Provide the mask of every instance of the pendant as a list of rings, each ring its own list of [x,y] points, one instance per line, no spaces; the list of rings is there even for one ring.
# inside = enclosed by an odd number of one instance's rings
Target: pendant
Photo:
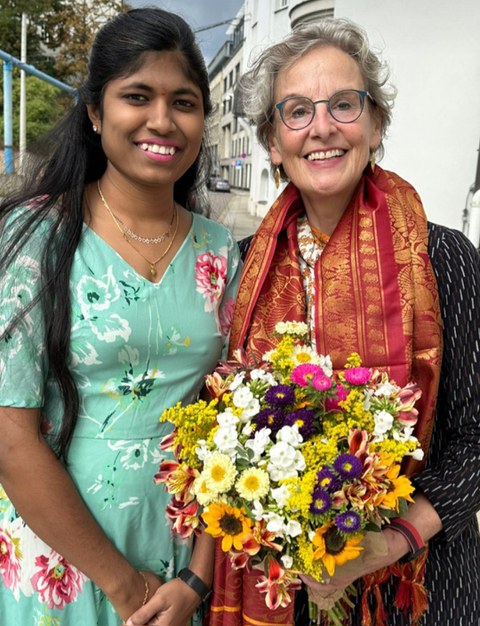
[[[158,274],[157,273],[155,266],[151,264],[150,267],[150,273],[152,277],[154,277]]]

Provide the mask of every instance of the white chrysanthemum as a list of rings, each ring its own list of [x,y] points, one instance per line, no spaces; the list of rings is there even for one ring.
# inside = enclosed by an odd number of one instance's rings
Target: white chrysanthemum
[[[249,501],[259,500],[268,493],[270,485],[269,476],[264,470],[256,468],[251,468],[243,471],[236,483],[236,488],[240,496],[246,500]]]
[[[207,506],[216,498],[217,494],[209,489],[206,479],[204,475],[201,475],[195,479],[192,489],[200,505]]]
[[[216,452],[209,457],[205,463],[203,471],[201,475],[204,476],[209,490],[216,493],[223,493],[229,490],[234,483],[237,472],[234,464],[228,455]]]
[[[307,336],[309,329],[307,324],[303,322],[288,321],[286,322],[278,322],[275,327],[275,332],[279,334],[285,334],[301,336]]]

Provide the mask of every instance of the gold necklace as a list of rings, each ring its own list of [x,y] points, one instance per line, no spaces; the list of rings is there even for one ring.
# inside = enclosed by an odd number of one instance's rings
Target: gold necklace
[[[132,242],[120,223],[120,220],[115,216],[102,193],[99,180],[97,180],[97,187],[101,201],[111,216],[115,224],[125,240],[137,253],[140,256],[150,265],[150,274],[154,279],[157,275],[156,266],[167,254],[170,250],[177,234],[179,222],[179,217],[177,208],[174,202],[175,228],[170,243],[160,257],[153,261],[144,256]]]
[[[150,238],[139,235],[132,231],[119,217],[115,215],[106,202],[102,192],[98,180],[97,182],[98,192],[103,203],[108,209],[117,224],[120,224],[123,231],[129,238],[148,245],[158,244],[163,242],[170,235],[175,216],[175,202],[174,205],[174,209],[172,212],[172,217],[168,229],[162,234],[156,237]]]

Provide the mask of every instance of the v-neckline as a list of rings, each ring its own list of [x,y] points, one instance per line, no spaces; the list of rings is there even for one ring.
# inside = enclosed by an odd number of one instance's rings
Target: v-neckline
[[[187,240],[191,237],[193,231],[196,218],[196,214],[192,213],[192,222],[188,231],[185,237],[174,256],[168,264],[159,281],[157,282],[153,282],[141,274],[119,254],[117,250],[97,233],[87,224],[84,221],[83,226],[84,231],[88,232],[109,250],[134,274],[145,283],[154,287],[161,285],[165,276],[169,273],[170,267],[177,257],[181,252],[186,244]]]

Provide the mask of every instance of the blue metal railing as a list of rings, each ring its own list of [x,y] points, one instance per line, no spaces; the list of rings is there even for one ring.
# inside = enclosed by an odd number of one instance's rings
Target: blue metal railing
[[[12,114],[13,109],[12,104],[12,75],[13,67],[15,66],[29,74],[41,79],[73,95],[77,95],[77,90],[69,85],[58,80],[39,70],[33,66],[25,63],[13,56],[1,50],[0,51],[0,57],[3,61],[4,69],[4,167],[5,174],[14,174],[13,145]]]

